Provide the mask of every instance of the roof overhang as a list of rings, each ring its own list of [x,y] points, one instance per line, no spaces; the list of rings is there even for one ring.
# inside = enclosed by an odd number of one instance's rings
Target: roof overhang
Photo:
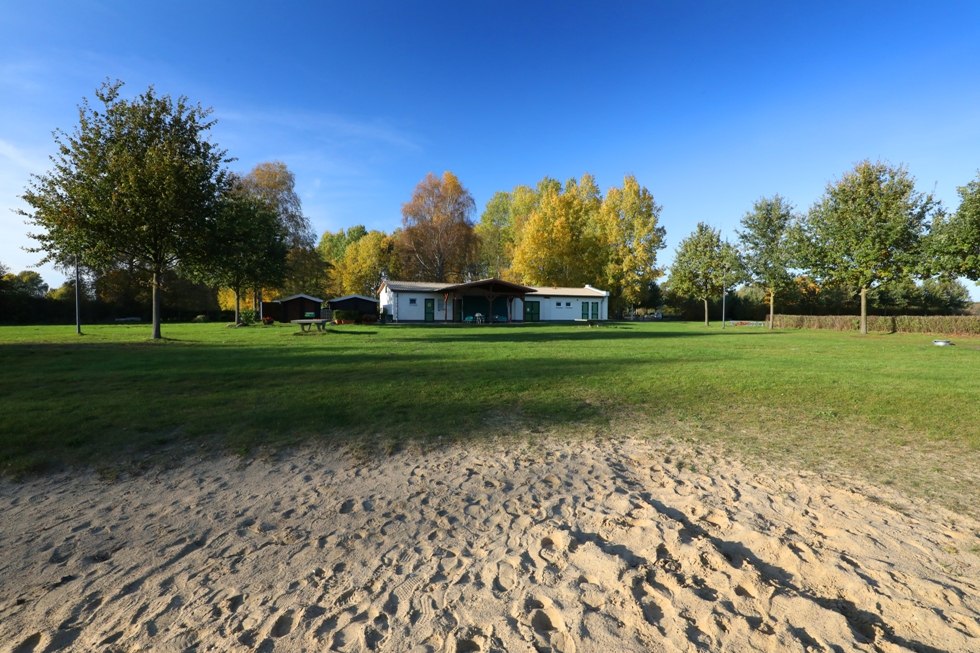
[[[450,285],[441,288],[439,292],[447,293],[464,294],[470,293],[474,294],[523,296],[525,294],[534,292],[534,288],[494,278],[470,282]]]

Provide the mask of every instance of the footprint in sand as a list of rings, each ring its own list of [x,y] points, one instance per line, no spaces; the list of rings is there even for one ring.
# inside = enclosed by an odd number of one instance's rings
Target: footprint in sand
[[[13,649],[13,653],[33,653],[40,643],[42,637],[41,633],[34,633],[26,639],[19,645]]]
[[[516,585],[517,579],[517,574],[515,566],[511,563],[507,561],[502,561],[498,563],[498,572],[495,581],[497,588],[505,592],[510,590]]]
[[[557,653],[574,653],[575,649],[574,641],[568,632],[560,611],[553,604],[550,600],[544,597],[536,598],[528,598],[526,605],[536,647],[549,648]]]
[[[555,532],[542,538],[540,544],[539,557],[549,564],[561,570],[567,564],[565,551],[568,546],[568,538],[563,532]]]
[[[471,627],[465,631],[456,635],[455,640],[455,647],[450,640],[448,650],[458,653],[478,653],[487,650],[489,639],[479,628]]]
[[[280,638],[286,636],[292,631],[293,625],[293,612],[289,610],[278,617],[269,633],[272,638]]]

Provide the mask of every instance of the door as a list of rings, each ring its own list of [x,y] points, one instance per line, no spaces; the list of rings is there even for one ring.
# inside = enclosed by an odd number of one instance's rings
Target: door
[[[591,320],[599,320],[599,302],[591,302]]]
[[[435,300],[432,298],[426,298],[424,308],[424,320],[427,322],[433,322],[435,319]]]
[[[581,318],[585,320],[589,319],[589,301],[583,301],[581,307]]]
[[[528,322],[535,322],[540,321],[540,301],[524,301],[524,320]]]

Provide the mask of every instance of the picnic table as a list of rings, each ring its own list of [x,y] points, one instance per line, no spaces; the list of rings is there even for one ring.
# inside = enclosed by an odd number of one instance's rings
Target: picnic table
[[[291,323],[298,324],[302,332],[307,332],[311,330],[314,325],[318,331],[324,331],[329,320],[325,319],[307,318],[305,319],[297,319],[291,320]]]

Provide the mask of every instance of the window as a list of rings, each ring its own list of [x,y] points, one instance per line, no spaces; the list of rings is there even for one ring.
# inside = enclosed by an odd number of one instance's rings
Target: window
[[[437,301],[437,311],[442,312],[445,310],[445,300],[442,298],[438,298]]]
[[[417,305],[417,299],[415,298],[409,298],[409,305]]]
[[[556,307],[560,308],[562,305],[563,304],[559,301],[560,302],[556,302]]]
[[[566,302],[565,306],[567,307],[571,307],[572,305],[572,303],[570,302]]]

